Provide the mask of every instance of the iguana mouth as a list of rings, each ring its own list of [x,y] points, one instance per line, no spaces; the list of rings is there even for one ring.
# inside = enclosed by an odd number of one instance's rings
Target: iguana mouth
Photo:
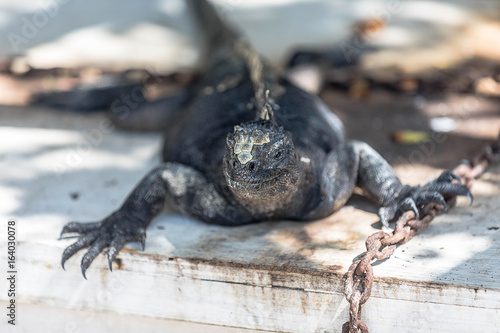
[[[286,174],[286,172],[281,172],[279,173],[266,178],[250,179],[241,178],[237,180],[233,177],[231,177],[231,176],[227,178],[230,186],[250,187],[254,187],[271,186],[279,182]]]

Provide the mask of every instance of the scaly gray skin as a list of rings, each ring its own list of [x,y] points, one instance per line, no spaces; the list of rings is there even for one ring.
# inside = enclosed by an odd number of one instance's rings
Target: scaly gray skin
[[[217,34],[210,30],[206,37],[213,49],[205,76],[190,89],[186,103],[176,108],[165,108],[167,115],[159,118],[166,119],[166,139],[163,152],[164,162],[143,178],[119,209],[100,222],[90,223],[68,223],[60,233],[80,233],[78,240],[64,251],[62,258],[63,267],[66,260],[83,248],[91,247],[83,257],[81,265],[83,276],[95,257],[106,248],[110,267],[119,252],[127,242],[138,241],[145,245],[146,228],[168,200],[182,212],[209,223],[232,226],[277,219],[311,220],[325,217],[342,207],[351,195],[356,185],[362,188],[368,196],[381,206],[379,214],[384,225],[403,210],[412,209],[418,214],[418,208],[431,201],[446,206],[442,194],[471,196],[466,187],[451,182],[458,177],[445,171],[440,178],[421,187],[403,186],[386,161],[366,143],[345,140],[342,124],[320,99],[296,87],[266,68],[254,51],[220,21],[211,7],[205,1],[191,0],[190,4],[201,21],[215,26]]]

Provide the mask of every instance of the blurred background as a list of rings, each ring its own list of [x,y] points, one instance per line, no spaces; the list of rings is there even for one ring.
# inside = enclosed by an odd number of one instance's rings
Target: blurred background
[[[377,56],[387,58],[383,64],[373,54],[365,65],[371,68],[391,65],[414,71],[428,65],[445,68],[471,57],[498,58],[500,46],[496,43],[499,31],[496,22],[500,14],[500,4],[496,1],[463,1],[459,0],[437,1],[384,1],[358,0],[352,1],[304,0],[213,0],[220,14],[244,33],[267,59],[275,64],[284,65],[296,48],[332,48],[352,38],[353,34],[362,32],[363,43],[372,48],[383,49],[388,52]],[[197,63],[198,48],[194,24],[183,0],[152,0],[145,3],[132,1],[27,0],[23,1],[1,0],[2,12],[0,18],[0,57],[5,60],[16,57],[15,71],[37,68],[103,67],[115,70],[152,67],[163,72],[193,67]],[[405,51],[409,59],[391,57],[390,51]],[[363,49],[361,45],[352,44],[352,48]],[[425,53],[427,59],[421,59]]]
[[[329,51],[332,66],[355,65],[367,77],[383,83],[400,83],[402,90],[410,91],[419,89],[411,79],[446,80],[453,71],[476,60],[476,67],[487,67],[484,73],[463,72],[464,77],[456,82],[441,82],[463,91],[470,84],[481,85],[480,77],[493,75],[500,57],[500,23],[500,4],[496,1],[378,1],[366,0],[344,1],[313,0],[309,1],[291,0],[213,0],[223,18],[245,34],[261,54],[271,63],[282,68],[288,66],[296,51]],[[192,70],[199,63],[200,45],[198,30],[183,0],[152,0],[145,3],[134,1],[27,0],[23,1],[1,0],[0,5],[0,40],[1,80],[0,103],[19,104],[25,102],[29,94],[7,78],[18,79],[45,75],[45,81],[30,87],[30,91],[68,88],[62,82],[60,87],[50,78],[98,76],[98,72],[144,69],[159,75]],[[344,83],[353,77],[342,73],[330,74],[331,81]],[[487,81],[484,88],[493,88],[493,82]]]

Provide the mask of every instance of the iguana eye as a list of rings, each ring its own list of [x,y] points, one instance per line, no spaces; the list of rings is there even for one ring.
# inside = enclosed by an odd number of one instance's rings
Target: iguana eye
[[[282,154],[281,151],[278,151],[274,156],[274,158],[279,159],[280,158]]]

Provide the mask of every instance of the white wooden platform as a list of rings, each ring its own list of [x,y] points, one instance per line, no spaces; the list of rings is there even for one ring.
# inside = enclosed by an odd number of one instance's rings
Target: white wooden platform
[[[167,331],[172,332],[227,332],[220,328],[170,321],[175,320],[260,330],[287,332],[337,332],[348,317],[347,303],[343,295],[343,275],[354,258],[364,253],[364,239],[379,228],[373,206],[362,199],[352,201],[339,212],[324,220],[307,223],[286,222],[265,223],[233,228],[212,226],[167,212],[156,218],[148,230],[146,252],[141,252],[136,244],[132,244],[120,254],[121,265],[115,265],[113,273],[109,272],[104,255],[99,256],[87,272],[88,282],[80,275],[81,252],[67,262],[65,272],[60,266],[61,253],[73,240],[57,240],[62,226],[69,221],[96,221],[116,209],[141,177],[157,163],[161,137],[156,134],[131,134],[112,130],[93,143],[84,136],[85,131],[99,131],[100,116],[87,117],[76,129],[59,114],[44,112],[34,128],[11,119],[12,127],[0,126],[0,250],[2,268],[6,260],[6,221],[14,218],[18,224],[19,307],[18,324],[12,332],[58,331],[83,332],[89,328],[105,332],[136,332],[140,326],[147,332]],[[500,204],[500,168],[496,167],[474,186],[475,203],[471,208],[464,199],[450,213],[440,216],[410,242],[398,248],[391,259],[374,267],[375,279],[371,298],[363,308],[363,318],[373,332],[500,332]],[[2,277],[0,297],[1,309],[7,299],[5,281]],[[399,169],[402,176],[410,173],[413,168],[426,171],[421,165]],[[432,178],[440,170],[431,170],[427,177]],[[2,318],[0,326],[5,333],[6,321]]]

